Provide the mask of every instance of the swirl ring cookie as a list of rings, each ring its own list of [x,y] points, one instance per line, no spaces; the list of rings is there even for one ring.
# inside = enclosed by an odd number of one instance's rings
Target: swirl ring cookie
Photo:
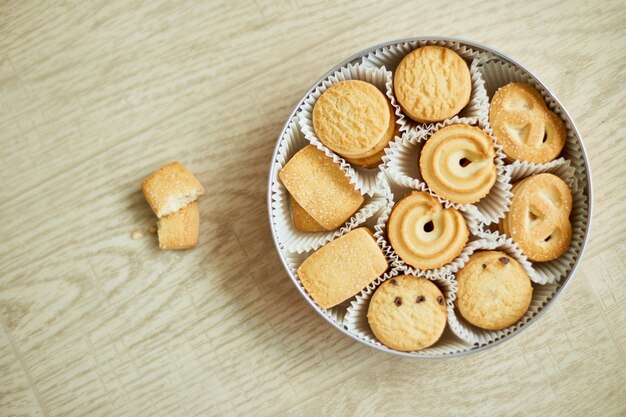
[[[394,89],[395,95],[403,111],[411,118],[416,121],[425,123],[441,121],[452,117],[457,114],[468,104],[471,94],[471,77],[467,64],[460,56],[450,49],[438,46],[425,46],[415,50],[404,57],[394,73]]]
[[[447,318],[447,312],[445,298],[437,286],[429,280],[412,276],[401,275],[384,282],[373,295],[368,308],[367,318],[370,326],[377,339],[390,348],[402,351],[414,351],[428,347],[437,342],[445,329]]]
[[[572,229],[569,217],[572,207],[572,195],[566,183],[561,179],[553,174],[543,173],[526,178],[516,183],[512,189],[513,195],[510,210],[500,222],[499,227],[500,231],[511,237],[519,246],[527,257],[532,261],[543,262],[555,259],[562,255],[569,247],[572,235]]]
[[[387,229],[388,238],[393,248],[403,261],[416,268],[425,269],[438,268],[455,259],[462,251],[469,237],[469,232],[465,220],[459,211],[452,208],[444,209],[438,200],[426,192],[420,192],[414,191],[403,198],[394,206],[389,218]]]
[[[472,324],[486,330],[500,330],[513,324],[523,317],[530,305],[533,290],[528,275],[520,263],[503,252],[497,251],[475,252],[465,265],[457,274],[457,299],[456,304],[462,316]]]
[[[566,130],[562,119],[556,114],[549,110],[540,93],[530,85],[521,83],[510,83],[496,91],[491,103],[489,115],[490,123],[497,141],[503,146],[503,150],[510,159],[539,163],[549,162],[557,158],[564,146],[566,138]]]
[[[422,176],[430,188],[439,195],[451,201],[459,203],[475,203],[488,194],[496,180],[496,167],[494,162],[495,152],[492,140],[482,129],[468,125],[460,124],[454,124],[440,129],[428,139],[421,152],[419,163]]]
[[[359,80],[349,80],[335,83],[324,92],[318,99],[315,104],[312,115],[315,134],[323,144],[341,156],[351,158],[363,158],[373,155],[385,147],[388,141],[384,142],[392,127],[390,107],[383,93],[373,85]]]

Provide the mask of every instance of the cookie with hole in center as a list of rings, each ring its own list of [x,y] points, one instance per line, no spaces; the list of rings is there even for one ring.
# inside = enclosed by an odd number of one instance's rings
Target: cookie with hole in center
[[[571,191],[565,182],[555,174],[543,173],[528,177],[517,182],[512,189],[513,196],[510,209],[499,223],[499,230],[512,238],[531,261],[544,262],[553,260],[564,254],[569,247],[572,236],[572,228],[569,218],[572,208],[573,199]]]
[[[367,317],[369,325],[377,339],[387,347],[401,351],[414,351],[431,346],[439,340],[445,328],[447,319],[447,312],[445,298],[440,289],[432,282],[426,279],[413,276],[401,275],[386,281],[378,287],[371,299],[368,309]]]
[[[424,46],[413,51],[403,58],[394,73],[394,89],[395,95],[403,111],[412,119],[418,122],[427,123],[442,121],[452,117],[460,112],[469,102],[472,88],[470,72],[466,62],[455,52],[448,48],[437,46]]]
[[[521,160],[536,163],[546,163],[557,158],[564,146],[566,139],[566,130],[562,119],[548,108],[541,94],[532,86],[522,83],[510,83],[498,89],[491,101],[489,115],[490,123],[497,141],[502,145],[504,152],[510,160]]]
[[[404,262],[416,268],[425,269],[439,268],[455,259],[462,251],[469,237],[469,231],[465,220],[459,211],[453,208],[444,208],[438,199],[425,192],[414,191],[404,197],[394,205],[388,221],[387,234],[393,249]]]
[[[489,193],[496,180],[495,150],[492,139],[480,128],[464,124],[453,124],[438,130],[427,140],[421,151],[419,162],[421,175],[429,187],[437,194],[453,202],[469,204],[477,202]]]
[[[476,326],[488,330],[497,330],[505,328],[513,324],[523,317],[531,303],[533,289],[528,275],[520,263],[502,251],[483,251],[472,254],[466,264],[456,275],[457,285],[457,299],[456,304],[461,314],[467,321]]]

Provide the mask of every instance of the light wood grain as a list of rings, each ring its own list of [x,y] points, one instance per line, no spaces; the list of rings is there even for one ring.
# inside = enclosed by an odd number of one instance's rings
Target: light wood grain
[[[622,184],[625,178],[626,16],[622,2],[550,1],[527,5],[520,2],[370,2],[348,3],[295,1],[265,2],[3,2],[0,6],[0,219],[0,415],[190,416],[203,415],[545,415],[606,416],[626,414],[626,316],[625,309],[626,207]],[[374,44],[401,37],[422,35],[457,36],[489,45],[525,64],[555,92],[579,125],[594,173],[595,210],[591,239],[578,274],[548,315],[513,340],[485,352],[453,360],[417,361],[390,356],[358,344],[328,326],[298,294],[281,265],[270,236],[266,208],[266,183],[272,151],[282,126],[298,99],[319,76],[349,55]],[[139,190],[140,181],[155,168],[175,159],[189,167],[207,188],[208,196],[201,201],[201,244],[194,250],[179,253],[159,251],[155,237],[145,231],[155,221]],[[146,232],[141,240],[130,239],[134,230]]]

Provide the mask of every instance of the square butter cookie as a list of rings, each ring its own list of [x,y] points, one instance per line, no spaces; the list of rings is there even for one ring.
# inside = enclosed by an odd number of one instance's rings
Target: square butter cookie
[[[333,230],[340,226],[356,212],[364,201],[364,197],[353,186],[338,165],[313,145],[308,145],[294,155],[282,169],[279,174],[280,179],[296,201],[314,220],[327,230]]]
[[[354,230],[322,247],[305,260],[298,269],[297,273],[304,287],[321,308],[330,308],[346,300],[355,295],[387,270],[388,264],[386,259],[369,229],[362,227]]]

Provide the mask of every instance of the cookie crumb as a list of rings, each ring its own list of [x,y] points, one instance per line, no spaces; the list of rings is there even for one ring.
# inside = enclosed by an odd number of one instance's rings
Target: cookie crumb
[[[135,240],[141,239],[144,235],[143,234],[141,231],[135,230],[137,231],[133,231],[131,235],[132,239]]]
[[[396,306],[400,306],[402,304],[402,300],[401,297],[395,297],[394,302],[394,303]]]

